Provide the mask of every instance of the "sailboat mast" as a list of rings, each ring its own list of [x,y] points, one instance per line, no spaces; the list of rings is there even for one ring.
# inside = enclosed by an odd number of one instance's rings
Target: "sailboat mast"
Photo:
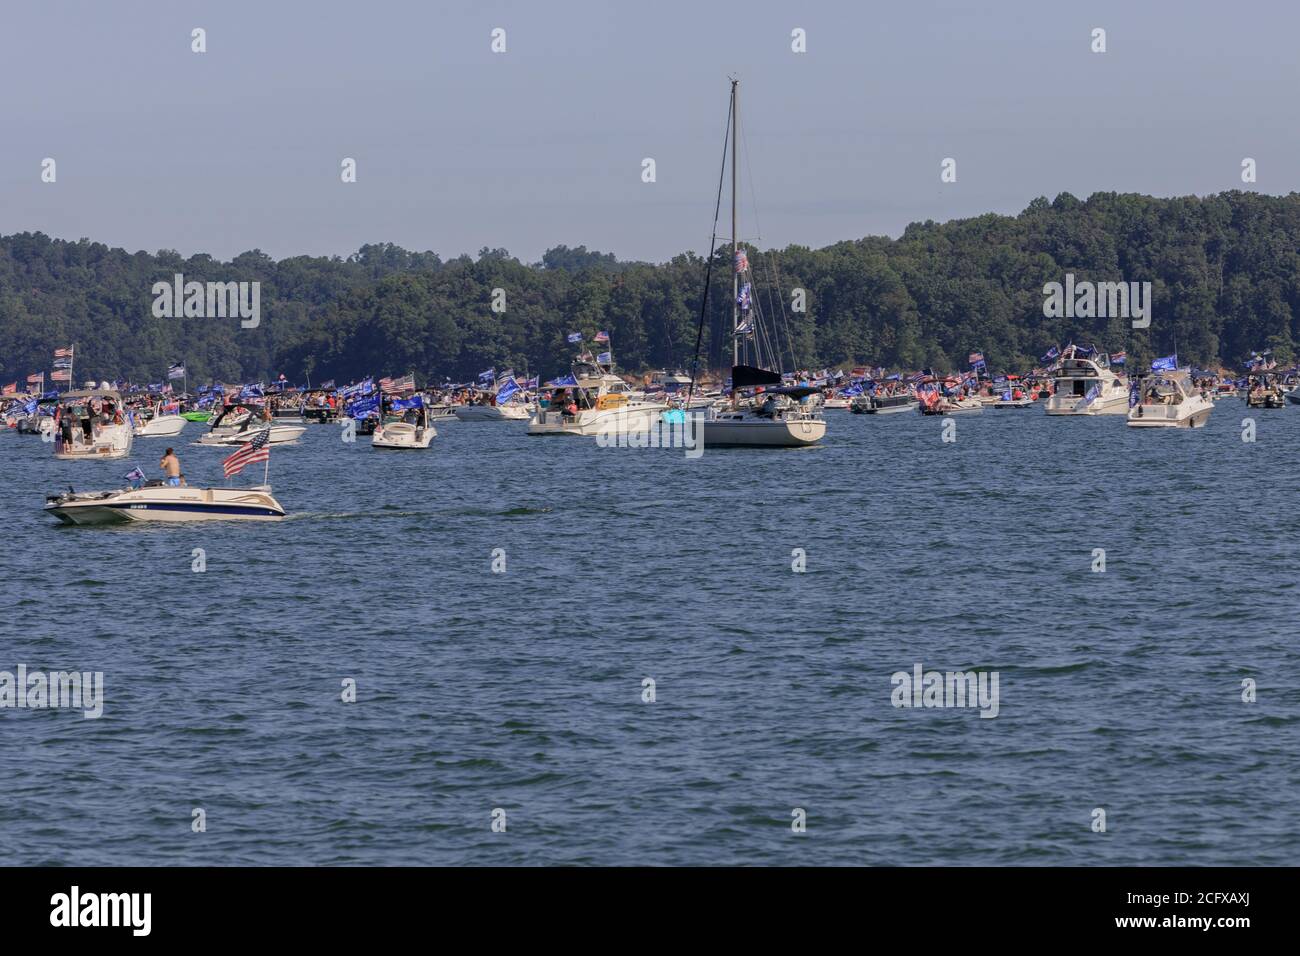
[[[740,275],[735,266],[738,254],[737,201],[737,162],[738,80],[733,79],[731,111],[732,117],[731,198],[732,252],[733,293],[732,297],[733,319],[733,366],[740,364],[740,336],[736,334],[739,324],[739,289]]]

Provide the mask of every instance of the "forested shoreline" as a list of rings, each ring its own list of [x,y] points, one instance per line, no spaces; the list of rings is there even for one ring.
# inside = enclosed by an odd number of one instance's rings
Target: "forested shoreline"
[[[501,248],[447,260],[387,244],[365,245],[353,256],[272,258],[254,250],[226,262],[168,251],[131,253],[88,240],[64,241],[33,232],[0,236],[0,382],[49,369],[53,348],[77,344],[76,378],[158,381],[169,364],[185,362],[191,381],[319,380],[414,372],[421,383],[471,380],[484,369],[509,367],[549,376],[565,372],[574,350],[567,335],[608,330],[617,364],[628,370],[688,367],[694,353],[706,265],[704,255],[689,251],[660,264],[620,261],[610,254],[557,245],[539,263],[523,264]],[[899,238],[869,237],[813,248],[748,249],[761,309],[780,324],[786,365],[808,368],[851,365],[958,370],[970,351],[983,351],[993,372],[1030,369],[1050,347],[1072,340],[1128,353],[1134,362],[1176,351],[1185,363],[1237,367],[1255,350],[1271,349],[1281,364],[1293,362],[1300,301],[1300,194],[1273,196],[1236,191],[1205,197],[1162,198],[1099,192],[1084,202],[1068,194],[1034,201],[1019,215],[911,224]],[[1152,282],[1151,328],[1135,331],[1127,319],[1044,318],[1044,286],[1067,275],[1096,282]],[[242,328],[238,319],[154,317],[152,285],[178,274],[188,281],[260,282],[262,319],[258,328]],[[723,366],[730,351],[730,250],[720,246],[714,265],[701,364]],[[794,311],[791,294],[806,289],[806,311]],[[495,289],[504,290],[504,311],[493,311]]]

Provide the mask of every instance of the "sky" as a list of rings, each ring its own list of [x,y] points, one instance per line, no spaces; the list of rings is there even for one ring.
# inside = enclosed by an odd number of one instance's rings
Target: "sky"
[[[1170,196],[1248,189],[1280,195],[1300,188],[1299,58],[1300,4],[1140,0],[1113,3],[818,0],[599,0],[422,0],[270,0],[69,2],[6,3],[0,23],[0,233],[31,231],[147,251],[205,252],[224,260],[254,247],[274,256],[352,254],[363,244],[387,242],[448,257],[501,246],[528,263],[559,243],[655,262],[709,245],[730,75],[741,79],[741,236],[763,247],[820,246],[873,234],[899,235],[909,222],[1019,212],[1035,197],[1115,191]],[[206,30],[206,53],[191,52],[193,28]],[[1240,180],[1245,157],[1256,160],[1257,183]],[[356,183],[341,182],[343,159],[356,160]],[[940,181],[945,158],[956,160],[956,182]],[[41,182],[45,158],[55,159],[55,182]],[[1095,28],[1105,29],[1106,52],[1092,52]],[[505,30],[505,53],[490,49],[496,28]],[[806,53],[791,50],[796,28],[806,35]],[[655,182],[642,181],[645,158],[655,162]]]

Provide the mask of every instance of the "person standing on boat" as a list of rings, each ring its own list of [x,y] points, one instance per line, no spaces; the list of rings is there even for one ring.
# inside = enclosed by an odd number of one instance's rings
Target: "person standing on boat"
[[[175,454],[173,449],[169,447],[160,461],[160,466],[164,471],[166,478],[167,484],[171,486],[181,486],[181,468],[179,460]]]

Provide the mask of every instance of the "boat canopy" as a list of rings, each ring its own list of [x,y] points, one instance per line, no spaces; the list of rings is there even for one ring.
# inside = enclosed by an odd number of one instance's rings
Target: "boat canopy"
[[[62,402],[80,401],[93,398],[109,399],[119,403],[123,398],[118,391],[112,389],[92,388],[73,390],[62,393],[57,400]]]
[[[732,389],[739,389],[782,384],[782,378],[779,373],[748,365],[738,365],[732,367]]]

